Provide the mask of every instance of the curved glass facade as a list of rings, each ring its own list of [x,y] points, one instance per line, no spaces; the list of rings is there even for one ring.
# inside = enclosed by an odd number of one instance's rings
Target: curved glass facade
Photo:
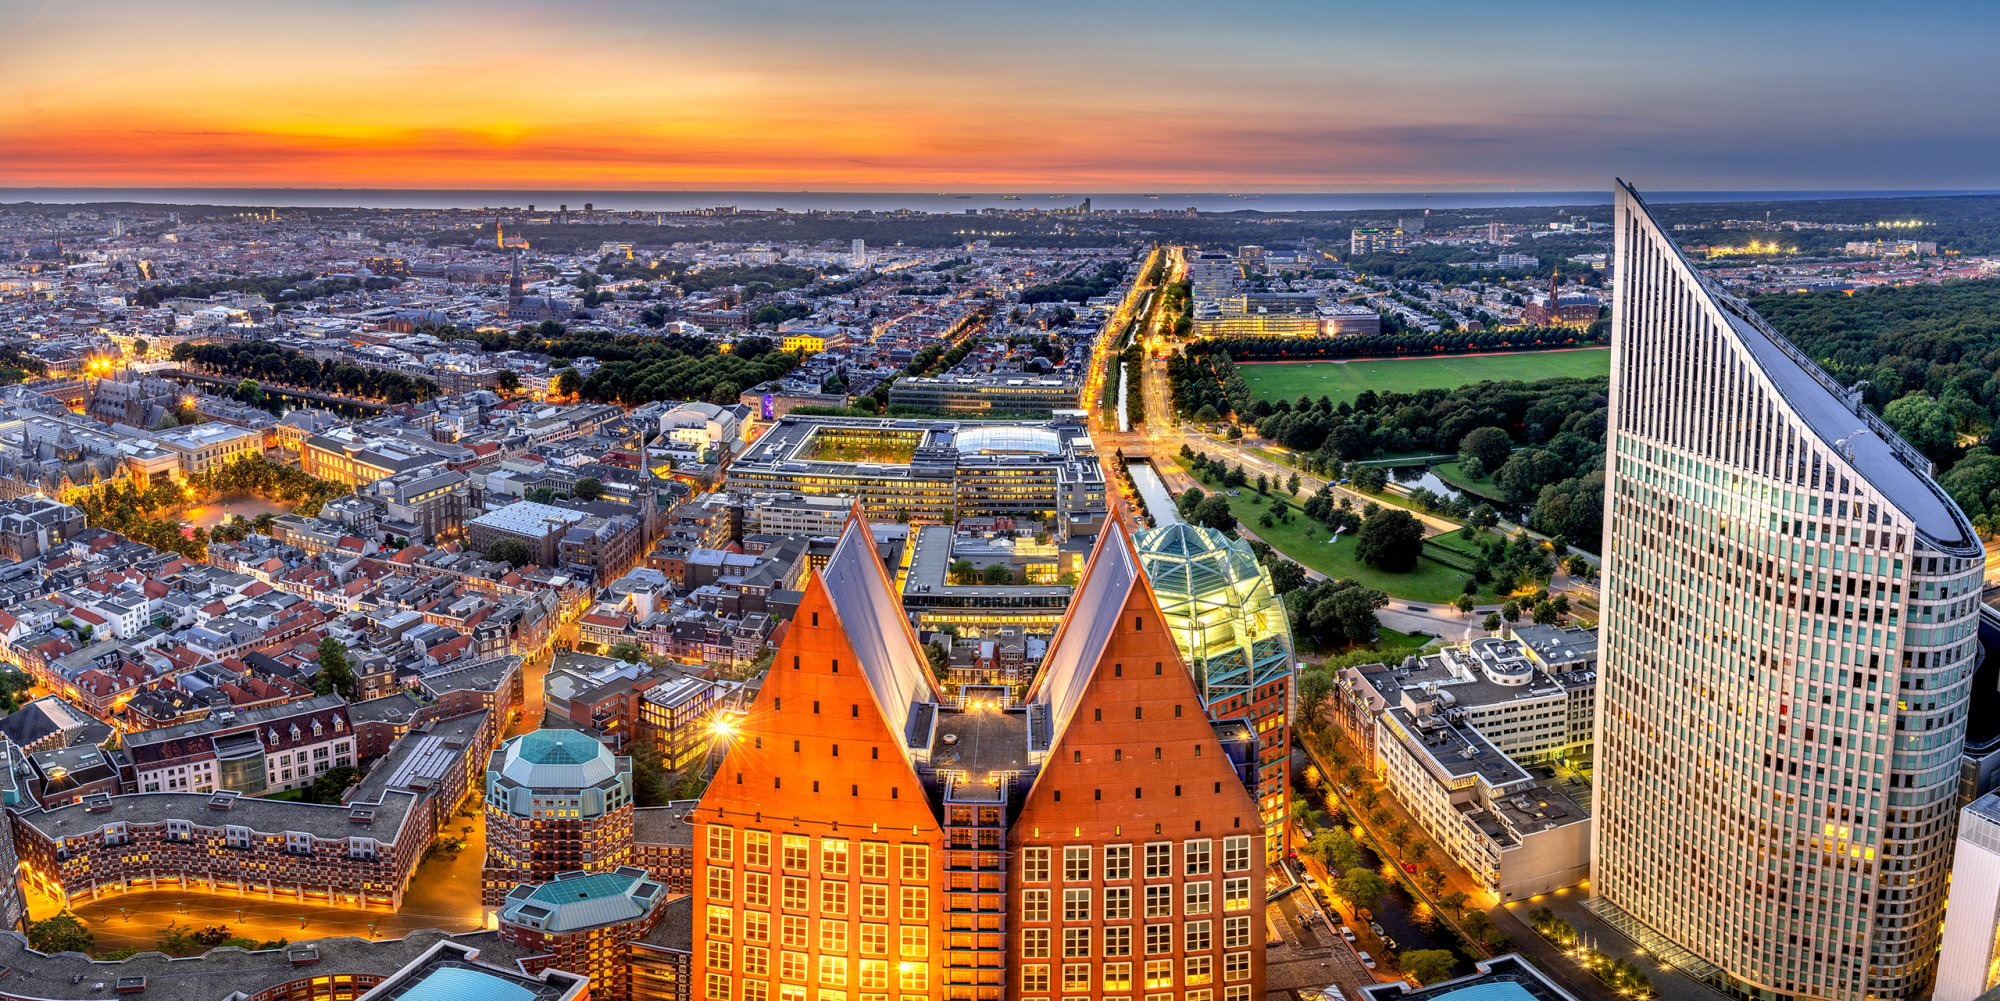
[[[1211,717],[1243,719],[1257,731],[1259,743],[1259,806],[1267,831],[1267,850],[1280,851],[1288,808],[1285,776],[1293,662],[1293,650],[1284,604],[1245,541],[1205,527],[1176,523],[1138,533],[1134,540],[1145,573],[1154,590],[1162,612]]]

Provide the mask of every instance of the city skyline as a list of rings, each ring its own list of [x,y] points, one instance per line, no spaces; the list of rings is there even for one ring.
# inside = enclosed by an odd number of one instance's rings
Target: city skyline
[[[1420,17],[1403,8],[1328,9],[1270,1],[1220,19],[1196,6],[1039,5],[939,11],[892,3],[839,12],[784,1],[657,10],[621,3],[349,3],[278,9],[163,0],[138,7],[49,6],[16,12],[0,138],[0,185],[97,185],[662,188],[1259,190],[1576,189],[1642,163],[1651,188],[1983,187],[1997,145],[1983,98],[2000,82],[1975,33],[1949,30],[1973,13],[1966,4],[1929,5],[1877,30],[1823,5],[1776,4],[1729,10],[1737,29],[1722,37],[1697,32],[1699,11],[1603,13],[1560,2],[1510,10],[1437,2]],[[1869,69],[1918,62],[1930,69],[1921,78]]]

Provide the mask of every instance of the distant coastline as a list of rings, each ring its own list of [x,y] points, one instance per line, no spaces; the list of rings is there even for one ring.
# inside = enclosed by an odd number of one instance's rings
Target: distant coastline
[[[827,211],[916,211],[952,214],[987,208],[1014,210],[1076,207],[1088,196],[1094,210],[1163,210],[1192,207],[1204,213],[1251,211],[1262,213],[1460,209],[1603,206],[1612,201],[1609,183],[1603,189],[1582,191],[1303,192],[1142,194],[1138,193],[940,192],[786,191],[752,190],[634,191],[455,189],[213,188],[0,188],[0,205],[27,202],[46,204],[139,203],[147,204],[341,209],[473,210],[486,209],[553,211],[563,205],[578,211],[587,203],[604,212],[671,212],[725,206],[748,210]],[[1992,195],[2000,190],[1931,190],[1649,191],[1646,196],[1653,203],[1730,203]]]

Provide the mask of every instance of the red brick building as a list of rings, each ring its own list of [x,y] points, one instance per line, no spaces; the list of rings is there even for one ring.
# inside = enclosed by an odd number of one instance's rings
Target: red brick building
[[[851,520],[826,567],[813,575],[763,688],[690,820],[694,840],[693,996],[704,1001],[801,1001],[838,995],[853,1001],[1114,999],[1248,1001],[1263,992],[1263,833],[1254,796],[1256,745],[1239,722],[1211,724],[1121,526],[1107,529],[1029,699],[1015,703],[1004,688],[969,688],[950,701],[936,688],[864,523]]]

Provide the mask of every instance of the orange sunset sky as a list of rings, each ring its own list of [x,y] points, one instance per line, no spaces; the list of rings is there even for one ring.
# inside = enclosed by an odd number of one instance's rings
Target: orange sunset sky
[[[1998,61],[1974,52],[1977,33],[1946,30],[1958,4],[1933,5],[1866,32],[1828,12],[1844,3],[1682,4],[1624,14],[1600,4],[1430,2],[1008,3],[753,0],[705,2],[294,0],[0,0],[0,186],[148,186],[744,188],[1223,190],[1597,187],[1612,171],[1643,172],[1656,187],[1989,187],[2000,131],[1990,127]],[[1901,60],[1922,61],[1925,75],[1850,72]],[[1728,32],[1705,20],[1729,13]]]

